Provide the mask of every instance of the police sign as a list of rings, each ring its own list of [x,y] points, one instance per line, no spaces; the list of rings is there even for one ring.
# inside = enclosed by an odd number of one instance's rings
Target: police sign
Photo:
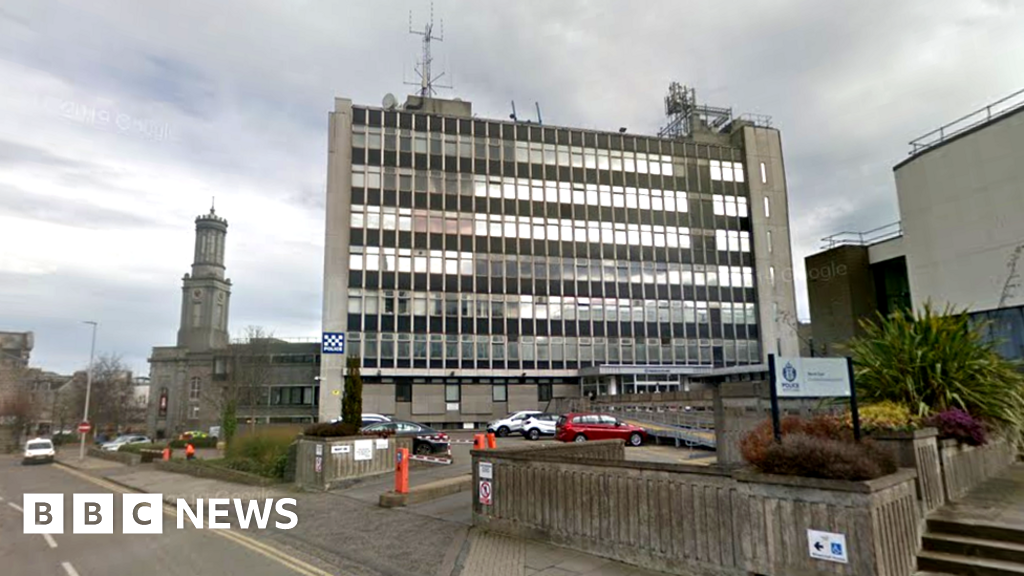
[[[322,353],[327,354],[345,354],[345,334],[342,332],[324,332],[322,335]]]

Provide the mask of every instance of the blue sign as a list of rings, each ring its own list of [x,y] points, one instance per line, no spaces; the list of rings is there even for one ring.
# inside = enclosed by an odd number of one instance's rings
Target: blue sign
[[[831,542],[831,553],[835,556],[843,556],[843,547],[841,543],[835,542]]]
[[[344,354],[345,350],[345,334],[340,332],[324,332],[322,335],[322,353],[327,354]]]

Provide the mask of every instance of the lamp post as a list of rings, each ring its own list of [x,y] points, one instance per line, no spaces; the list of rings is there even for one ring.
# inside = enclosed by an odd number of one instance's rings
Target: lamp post
[[[84,323],[92,325],[92,339],[90,353],[90,358],[87,370],[87,383],[85,400],[84,413],[82,422],[88,422],[90,397],[91,391],[91,385],[93,374],[93,367],[95,348],[96,334],[98,323],[94,321],[84,321]],[[80,450],[79,459],[84,461],[85,451],[85,442],[87,433],[82,433],[80,441]]]

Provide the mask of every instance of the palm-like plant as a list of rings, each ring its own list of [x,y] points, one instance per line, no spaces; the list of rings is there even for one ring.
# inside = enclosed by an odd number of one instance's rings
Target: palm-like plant
[[[1024,379],[1016,364],[998,355],[992,342],[985,341],[980,333],[984,326],[972,327],[966,313],[947,306],[942,312],[937,312],[929,302],[918,314],[901,309],[886,317],[879,316],[875,321],[861,320],[866,335],[854,339],[850,345],[853,354],[858,395],[868,402],[892,401],[904,404],[921,416],[953,408],[960,408],[991,423],[1010,427],[1018,432],[1024,429]]]

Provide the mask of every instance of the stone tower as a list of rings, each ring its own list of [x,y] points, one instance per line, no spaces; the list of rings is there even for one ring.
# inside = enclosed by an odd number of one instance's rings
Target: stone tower
[[[196,217],[196,237],[192,272],[183,276],[181,316],[177,344],[194,353],[224,348],[229,344],[228,316],[231,282],[225,278],[224,257],[228,222],[215,214],[213,207],[208,214]]]

